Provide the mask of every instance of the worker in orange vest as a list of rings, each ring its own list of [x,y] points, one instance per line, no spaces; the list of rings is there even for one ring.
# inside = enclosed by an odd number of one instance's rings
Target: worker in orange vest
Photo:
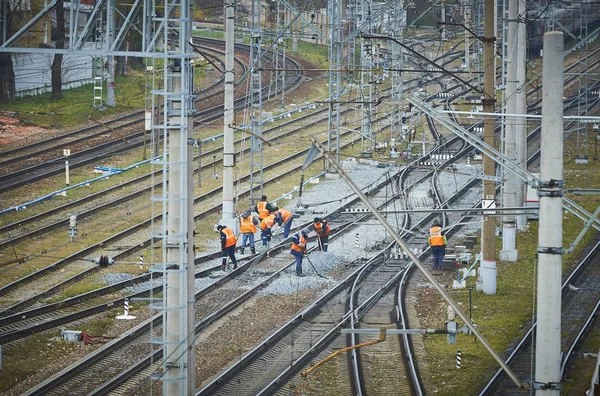
[[[249,244],[252,254],[256,253],[255,249],[254,236],[257,230],[256,226],[259,222],[251,213],[251,209],[248,209],[240,218],[240,231],[242,234],[242,243],[240,251],[240,254],[244,254],[246,244],[249,240]]]
[[[446,238],[438,220],[434,220],[434,221],[430,230],[430,235],[428,240],[431,247],[433,266],[434,270],[442,269],[442,263],[445,253],[446,242]]]
[[[274,212],[269,215],[262,220],[260,224],[261,232],[261,237],[263,246],[267,246],[271,240],[272,234],[272,227],[277,223],[281,223],[281,217],[278,212]]]
[[[234,265],[233,269],[237,269],[237,261],[235,255],[235,249],[237,240],[232,230],[227,227],[222,225],[218,225],[217,228],[220,234],[221,245],[222,251],[222,270],[225,271],[227,267],[226,265],[227,261],[227,257],[230,257]]]
[[[291,254],[295,256],[296,266],[296,275],[301,277],[305,276],[302,272],[302,263],[304,254],[306,254],[307,250],[307,244],[308,232],[305,228],[302,231],[292,236]]]
[[[275,206],[268,202],[267,197],[266,195],[263,195],[258,203],[255,208],[255,210],[258,214],[259,220],[262,220],[261,221],[267,217],[270,213],[278,211],[279,207]]]
[[[287,238],[290,232],[291,224],[292,226],[293,214],[288,210],[283,208],[279,208],[278,211],[281,217],[282,221],[283,225],[283,238]],[[280,223],[279,224],[280,227],[282,224]]]
[[[328,244],[329,234],[331,230],[330,226],[328,224],[327,220],[322,219],[317,217],[318,218],[314,218],[314,226],[316,231],[319,238],[319,244],[321,248],[321,251],[326,252],[328,248]]]

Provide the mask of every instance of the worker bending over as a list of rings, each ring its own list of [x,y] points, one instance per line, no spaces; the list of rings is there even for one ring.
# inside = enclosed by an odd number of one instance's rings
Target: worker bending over
[[[261,232],[261,237],[263,246],[267,246],[270,243],[272,235],[272,227],[277,223],[281,223],[281,218],[278,213],[272,213],[266,217],[262,220],[260,224]]]
[[[222,225],[218,225],[217,228],[220,234],[221,247],[222,251],[222,270],[225,271],[227,267],[227,257],[230,257],[234,265],[233,269],[237,269],[237,261],[235,255],[235,249],[237,240],[232,230]]]
[[[279,208],[278,211],[283,223],[283,237],[286,238],[289,236],[293,218],[293,213],[288,210],[283,208]],[[282,226],[281,221],[278,226]]]
[[[304,254],[306,254],[307,250],[307,243],[308,233],[306,229],[303,229],[301,232],[297,233],[292,236],[291,254],[295,256],[296,268],[296,275],[301,277],[305,276],[302,272],[302,263]]]
[[[330,226],[328,224],[327,220],[322,219],[318,217],[314,219],[314,225],[317,235],[319,239],[320,250],[327,253],[328,245],[329,234],[331,230]]]

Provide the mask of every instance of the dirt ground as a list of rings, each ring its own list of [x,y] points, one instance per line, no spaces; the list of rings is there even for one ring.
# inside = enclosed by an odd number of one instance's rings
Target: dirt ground
[[[9,112],[0,112],[0,145],[4,145],[15,142],[19,140],[35,136],[46,131],[46,129],[35,126],[22,125],[17,117]]]

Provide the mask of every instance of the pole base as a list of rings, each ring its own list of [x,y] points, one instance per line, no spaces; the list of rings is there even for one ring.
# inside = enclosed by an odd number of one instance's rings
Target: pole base
[[[136,316],[130,315],[120,315],[116,317],[116,319],[123,320],[129,320],[136,319]]]

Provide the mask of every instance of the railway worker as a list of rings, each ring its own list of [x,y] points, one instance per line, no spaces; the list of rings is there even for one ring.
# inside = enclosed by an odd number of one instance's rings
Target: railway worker
[[[283,237],[286,238],[289,236],[291,225],[292,225],[293,215],[289,210],[283,208],[279,208],[277,212],[278,212],[282,220],[279,224],[279,226],[282,226],[282,222],[283,224]]]
[[[442,263],[445,253],[445,249],[447,241],[443,231],[438,220],[434,220],[431,229],[430,227],[429,245],[431,246],[433,265],[434,270],[442,269]]]
[[[242,243],[241,247],[240,254],[244,254],[246,244],[249,240],[250,251],[251,249],[252,255],[256,253],[255,249],[254,236],[257,230],[256,226],[260,223],[251,213],[251,209],[248,209],[245,213],[241,215],[240,220],[240,231],[242,234]]]
[[[281,222],[281,218],[278,213],[279,212],[275,212],[270,214],[262,220],[260,224],[261,232],[261,237],[263,246],[267,246],[270,243],[272,235],[272,228],[275,224]]]
[[[314,218],[314,225],[317,235],[319,239],[319,244],[321,251],[326,252],[328,248],[328,244],[329,234],[331,230],[330,226],[328,224],[327,220],[322,219],[317,217],[318,218]]]
[[[222,270],[225,271],[227,267],[227,258],[230,258],[234,265],[233,269],[237,269],[237,261],[235,255],[236,242],[237,242],[236,238],[232,230],[227,227],[222,225],[218,225],[217,228],[220,234],[221,245],[222,251]]]
[[[302,263],[304,254],[306,254],[307,250],[307,246],[308,230],[304,229],[292,236],[292,242],[291,249],[290,253],[295,256],[296,266],[296,275],[301,277],[305,276],[302,272]]]
[[[258,213],[259,220],[261,220],[261,221],[267,217],[270,213],[278,211],[279,207],[275,206],[268,202],[267,197],[266,195],[263,195],[258,203],[255,208],[256,213]]]

